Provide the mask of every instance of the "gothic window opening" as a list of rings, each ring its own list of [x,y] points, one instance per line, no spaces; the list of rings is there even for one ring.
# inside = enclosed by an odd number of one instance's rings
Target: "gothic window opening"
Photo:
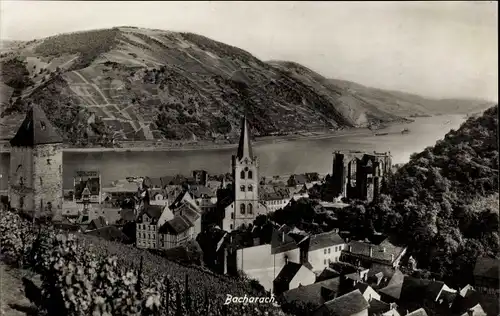
[[[253,177],[253,173],[250,169],[250,171],[248,171],[248,179],[252,179]]]
[[[243,192],[245,192],[245,186],[243,185],[240,186],[240,191]]]
[[[253,214],[253,206],[254,205],[250,204],[248,206],[248,212],[249,214]]]
[[[22,168],[22,164],[19,164],[17,168],[16,169],[16,173]]]
[[[248,191],[252,192],[253,190],[253,185],[249,185],[248,187]]]
[[[241,171],[240,176],[241,179],[245,179],[245,171]]]
[[[39,177],[40,184],[42,187],[43,183],[42,177]]]
[[[240,212],[241,214],[245,214],[246,210],[245,204],[243,203],[241,204],[240,205]]]
[[[46,128],[46,126],[45,122],[41,121],[40,124],[42,130],[45,130]]]
[[[19,199],[19,205],[20,209],[23,209],[24,203],[24,198],[22,195]]]
[[[234,219],[234,212],[231,212],[231,219]]]

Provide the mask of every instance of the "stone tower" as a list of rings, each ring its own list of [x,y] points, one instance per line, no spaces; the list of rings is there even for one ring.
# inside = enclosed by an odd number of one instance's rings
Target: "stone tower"
[[[240,137],[237,154],[232,156],[232,168],[234,183],[234,218],[235,228],[244,223],[252,223],[259,211],[259,200],[258,187],[259,183],[258,172],[258,161],[256,156],[254,156],[251,144],[251,136],[246,117],[245,115],[242,122]]]
[[[11,146],[9,188],[9,198],[11,207],[20,210],[30,212],[37,218],[42,214],[53,214],[61,211],[63,198],[62,177],[62,139],[39,106],[33,104],[17,132],[10,142]]]

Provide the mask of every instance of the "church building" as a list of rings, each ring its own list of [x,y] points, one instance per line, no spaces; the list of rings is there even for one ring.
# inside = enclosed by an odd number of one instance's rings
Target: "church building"
[[[63,198],[62,177],[62,150],[63,140],[39,106],[34,105],[29,109],[25,118],[14,137],[10,141],[11,147],[9,185],[9,201],[12,208],[30,213],[36,217],[43,214],[52,215],[56,212],[61,211]]]
[[[243,225],[253,224],[253,222],[259,214],[267,214],[267,207],[259,200],[259,175],[258,171],[259,167],[257,156],[254,156],[251,144],[251,136],[246,117],[243,117],[237,154],[232,156],[232,166],[233,184],[231,189],[226,197],[218,201],[217,211],[220,215],[217,221],[220,228],[226,231],[231,231],[237,229]]]

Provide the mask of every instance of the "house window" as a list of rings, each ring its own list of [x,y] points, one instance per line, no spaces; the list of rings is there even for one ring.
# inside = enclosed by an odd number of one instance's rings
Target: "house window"
[[[252,204],[248,204],[248,212],[249,214],[253,214],[253,205]]]
[[[327,254],[327,249],[324,249],[324,254]]]
[[[231,219],[234,219],[234,212],[231,212]]]
[[[242,170],[240,174],[240,178],[243,179],[245,179],[245,171]]]
[[[233,228],[233,224],[230,224],[230,230],[234,229]]]
[[[329,265],[331,263],[331,259],[329,257],[328,261]]]
[[[327,263],[327,260],[325,258],[324,260],[324,265],[328,264]]]
[[[331,252],[331,248],[328,248],[328,254],[332,253]]]
[[[253,177],[253,173],[250,169],[250,171],[248,171],[248,179],[252,179]]]
[[[43,182],[42,177],[39,177],[40,185],[41,187],[43,184]]]
[[[46,128],[45,122],[41,121],[40,120],[40,125],[42,130],[45,130]]]
[[[51,165],[51,159],[47,159],[47,165]]]
[[[245,211],[245,205],[246,204],[242,203],[240,205],[240,212],[241,214],[245,214],[246,209]]]
[[[243,192],[245,192],[245,186],[243,185],[240,186],[240,191]]]

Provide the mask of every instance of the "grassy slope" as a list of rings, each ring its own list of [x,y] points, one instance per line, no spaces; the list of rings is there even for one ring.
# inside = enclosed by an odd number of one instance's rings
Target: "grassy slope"
[[[51,111],[53,121],[63,132],[66,141],[79,146],[98,144],[109,145],[110,140],[152,140],[156,139],[203,140],[234,138],[239,129],[240,116],[246,111],[255,135],[318,129],[333,129],[394,121],[413,114],[426,114],[427,110],[414,100],[400,101],[395,94],[367,88],[363,93],[332,82],[300,65],[282,62],[264,63],[245,51],[192,33],[177,33],[165,31],[123,27],[59,35],[23,43],[20,49],[2,54],[2,61],[13,65],[12,58],[21,60],[29,74],[30,85],[25,79],[19,86],[26,85],[10,100],[10,104],[2,113],[4,120],[13,114],[24,112],[30,102],[37,102],[47,111]],[[17,127],[9,122],[2,130],[2,137],[11,137]],[[84,113],[78,117],[58,115],[69,108],[74,112]],[[91,126],[90,113],[95,113],[97,118],[96,126]],[[3,82],[19,76],[1,74]]]

